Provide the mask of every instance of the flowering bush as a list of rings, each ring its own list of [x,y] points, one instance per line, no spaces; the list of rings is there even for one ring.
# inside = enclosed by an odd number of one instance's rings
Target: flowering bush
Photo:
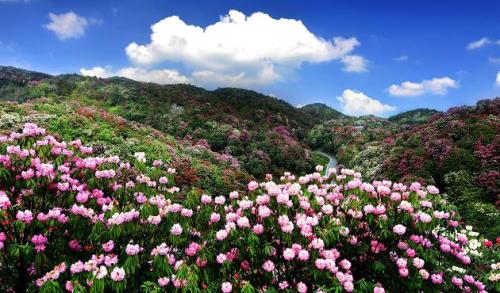
[[[123,162],[117,157],[92,157],[92,148],[83,146],[78,140],[67,143],[56,139],[34,124],[26,124],[22,132],[0,137],[0,290],[20,292],[30,291],[55,292],[64,290],[77,292],[132,291],[157,292],[161,291],[212,292],[330,292],[358,290],[362,292],[457,291],[485,292],[488,287],[498,286],[499,245],[480,238],[477,233],[460,227],[458,216],[440,195],[436,187],[415,183],[408,186],[388,181],[362,182],[360,174],[346,169],[324,171],[319,166],[316,173],[299,177],[286,173],[275,183],[270,175],[265,182],[250,182],[246,191],[234,191],[227,195],[207,195],[197,189],[181,193],[174,183],[174,170],[160,161],[149,162],[144,153],[136,153],[134,162]]]

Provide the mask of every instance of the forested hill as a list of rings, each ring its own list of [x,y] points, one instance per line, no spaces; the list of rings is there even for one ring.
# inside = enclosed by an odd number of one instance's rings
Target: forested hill
[[[332,120],[342,118],[347,118],[348,116],[322,103],[312,103],[314,104],[309,104],[302,107],[299,109],[304,113],[309,114],[317,119],[321,120],[323,122],[330,120]]]
[[[4,100],[22,102],[43,97],[53,101],[65,102],[70,101],[107,110],[128,120],[143,123],[179,138],[188,138],[197,144],[209,146],[213,150],[237,159],[241,167],[257,177],[263,177],[267,173],[281,174],[285,169],[301,174],[311,170],[314,166],[310,150],[303,140],[309,129],[320,120],[279,99],[247,90],[232,88],[225,88],[209,91],[189,84],[160,85],[140,82],[118,77],[103,79],[72,74],[54,76],[8,67],[0,67],[0,99]]]

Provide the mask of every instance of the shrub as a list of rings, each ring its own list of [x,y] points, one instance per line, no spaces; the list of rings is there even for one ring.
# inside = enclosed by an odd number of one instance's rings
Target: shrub
[[[388,181],[362,182],[359,174],[347,169],[322,171],[300,177],[285,173],[278,183],[269,176],[265,182],[249,182],[247,190],[230,192],[228,196],[203,194],[199,189],[181,192],[174,185],[173,176],[175,171],[159,161],[148,162],[143,153],[135,153],[135,162],[125,163],[117,157],[91,157],[92,149],[81,145],[79,140],[67,143],[58,141],[33,124],[27,124],[21,132],[1,137],[0,174],[1,183],[0,202],[1,222],[0,249],[1,290],[56,292],[64,290],[79,292],[139,291],[228,292],[278,292],[325,292],[338,291],[383,292],[385,288],[392,292],[484,291],[495,284],[498,269],[488,266],[499,261],[499,246],[478,238],[478,233],[459,227],[458,216],[433,186],[424,187],[417,183],[408,186]]]

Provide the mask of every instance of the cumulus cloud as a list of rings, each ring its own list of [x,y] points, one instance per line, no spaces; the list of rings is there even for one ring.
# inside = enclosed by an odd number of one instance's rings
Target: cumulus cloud
[[[497,74],[496,79],[496,86],[500,86],[500,70]]]
[[[127,56],[137,66],[145,67],[160,64],[164,62],[178,62],[183,64],[192,71],[193,78],[201,83],[219,83],[237,85],[268,84],[281,79],[283,75],[297,69],[304,63],[317,63],[335,60],[341,60],[345,65],[346,71],[355,72],[366,70],[366,61],[360,56],[351,54],[355,47],[361,45],[355,37],[348,38],[336,37],[330,40],[324,39],[315,35],[299,20],[282,18],[276,19],[265,13],[257,12],[248,16],[236,10],[231,10],[227,15],[220,17],[219,21],[205,27],[188,24],[177,16],[170,16],[152,25],[151,41],[145,44],[131,43],[125,49]]]
[[[92,18],[88,19],[75,13],[72,11],[60,14],[49,13],[49,17],[51,21],[43,26],[45,28],[51,31],[53,31],[60,40],[64,40],[74,38],[78,38],[83,36],[88,26],[94,24],[98,24],[103,21],[98,19]]]
[[[177,70],[169,69],[160,69],[148,70],[143,68],[135,67],[129,67],[123,68],[115,72],[110,66],[104,67],[97,66],[89,69],[83,68],[80,69],[80,74],[86,76],[93,76],[103,78],[114,76],[119,76],[128,78],[139,81],[148,82],[152,82],[160,84],[166,84],[187,83],[191,82],[189,78],[181,74]]]
[[[398,85],[394,84],[389,87],[388,92],[393,96],[419,96],[425,94],[439,95],[443,95],[447,94],[449,88],[458,88],[458,82],[448,77],[444,77],[442,78],[435,78],[431,80],[424,80],[420,82],[416,82],[406,81]]]
[[[370,97],[361,92],[348,89],[343,91],[343,95],[336,98],[342,104],[343,108],[343,112],[349,115],[367,115],[371,114],[376,115],[382,115],[389,112],[396,110],[397,108],[388,104],[384,104],[378,100]]]
[[[493,44],[500,45],[500,40],[497,40],[495,41],[485,37],[486,38],[482,38],[476,41],[474,41],[468,44],[466,48],[469,50],[473,50],[477,49]]]
[[[358,55],[348,55],[341,58],[341,62],[345,65],[344,66],[342,70],[346,72],[352,72],[356,73],[367,72],[368,61],[363,57]]]
[[[96,66],[89,69],[83,68],[80,69],[80,74],[84,76],[90,76],[102,78],[107,78],[113,76],[113,74],[111,70],[111,67],[107,67],[105,68],[100,66]]]

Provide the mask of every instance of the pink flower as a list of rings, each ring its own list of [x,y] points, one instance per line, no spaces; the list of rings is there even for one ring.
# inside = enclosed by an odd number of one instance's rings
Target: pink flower
[[[351,265],[350,261],[349,261],[345,259],[344,259],[339,263],[341,267],[345,270],[350,270],[351,266]]]
[[[349,281],[346,281],[343,285],[344,289],[348,292],[352,292],[354,290],[354,286],[353,282]]]
[[[238,199],[239,195],[237,191],[231,191],[229,197],[232,199]]]
[[[379,285],[378,285],[374,287],[373,293],[385,293],[385,289]]]
[[[35,243],[35,250],[38,252],[44,251],[46,247],[45,245],[48,241],[47,237],[46,237],[41,234],[36,235],[32,236],[31,240],[34,245]]]
[[[0,191],[0,209],[7,209],[11,204],[11,203],[8,196],[7,195],[4,191]]]
[[[406,230],[406,227],[402,225],[399,224],[393,227],[393,232],[401,236],[401,235],[405,234]]]
[[[73,292],[74,288],[72,282],[70,281],[66,281],[65,286],[66,291],[71,292]]]
[[[270,272],[274,270],[275,269],[275,265],[274,264],[271,260],[266,260],[268,261],[265,261],[263,265],[262,266],[262,267],[265,271]]]
[[[240,228],[249,228],[250,226],[249,219],[246,217],[240,217],[239,219],[238,217],[237,223]]]
[[[125,273],[124,269],[119,267],[115,267],[111,273],[111,275],[110,276],[112,280],[116,282],[121,281],[125,278]]]
[[[114,248],[114,244],[113,240],[109,240],[109,241],[103,244],[102,245],[103,250],[106,252],[111,252]]]
[[[437,284],[441,284],[443,281],[442,276],[439,274],[433,274],[432,273],[431,278],[432,283]]]
[[[285,259],[285,260],[289,261],[294,259],[295,255],[295,251],[293,249],[289,248],[288,248],[283,251],[283,256]]]
[[[225,230],[219,230],[216,234],[216,239],[220,241],[221,241],[227,238],[228,234],[229,233]]]
[[[170,230],[171,234],[175,236],[177,236],[181,235],[183,230],[180,224],[174,224]]]
[[[422,259],[418,258],[414,258],[413,261],[413,266],[418,269],[422,269],[424,267],[425,261]]]
[[[28,224],[33,220],[33,216],[31,211],[30,210],[27,210],[23,211],[18,211],[16,215],[16,219],[20,221],[26,223],[24,224]]]
[[[454,275],[451,279],[451,281],[454,285],[459,287],[463,285],[463,281],[462,279],[455,276]]]
[[[259,185],[256,181],[251,181],[248,185],[248,189],[249,191],[253,191],[257,189]]]
[[[309,255],[310,255],[308,251],[306,250],[300,250],[298,254],[298,259],[302,261],[307,261],[309,259]]]
[[[228,293],[232,291],[232,286],[230,282],[225,282],[221,284],[221,291],[224,293]]]
[[[308,289],[307,290],[307,285],[302,282],[299,282],[297,285],[297,292],[302,293],[306,293]]]
[[[171,280],[167,277],[162,277],[157,280],[160,287],[163,287],[167,286],[170,281]]]
[[[409,274],[409,270],[406,268],[399,268],[399,273],[401,277],[407,277]]]
[[[324,259],[320,258],[319,258],[317,259],[316,259],[315,263],[316,269],[317,267],[320,271],[321,270],[325,269],[326,265],[326,263]]]
[[[210,204],[212,202],[212,198],[208,195],[204,194],[201,197],[201,202],[206,205],[206,204]]]
[[[132,245],[134,244],[128,244],[126,248],[126,254],[131,256],[136,255],[141,251],[142,251],[142,249],[138,244]]]
[[[415,257],[416,253],[414,249],[408,248],[406,251],[407,256],[410,258],[411,258]]]
[[[215,196],[214,202],[219,205],[223,205],[225,202],[225,197],[223,196],[217,196],[216,198]]]
[[[259,235],[263,233],[264,231],[264,226],[261,224],[256,224],[252,229],[255,234]]]
[[[422,279],[426,280],[428,279],[430,275],[428,271],[424,269],[420,269],[419,272],[419,273],[422,278]]]
[[[80,191],[82,192],[77,193],[76,198],[77,201],[81,203],[87,202],[87,201],[89,197],[89,192],[85,191]]]
[[[210,217],[210,221],[211,223],[215,223],[219,222],[219,221],[221,217],[219,213],[212,213]]]
[[[259,216],[264,219],[265,218],[266,218],[270,216],[272,212],[271,209],[270,209],[266,206],[259,206],[258,211]]]
[[[71,250],[76,251],[81,251],[82,247],[78,241],[79,240],[74,239],[68,242],[68,246],[69,246]]]
[[[285,289],[289,287],[289,283],[287,281],[283,281],[278,284],[280,289],[284,290]]]

